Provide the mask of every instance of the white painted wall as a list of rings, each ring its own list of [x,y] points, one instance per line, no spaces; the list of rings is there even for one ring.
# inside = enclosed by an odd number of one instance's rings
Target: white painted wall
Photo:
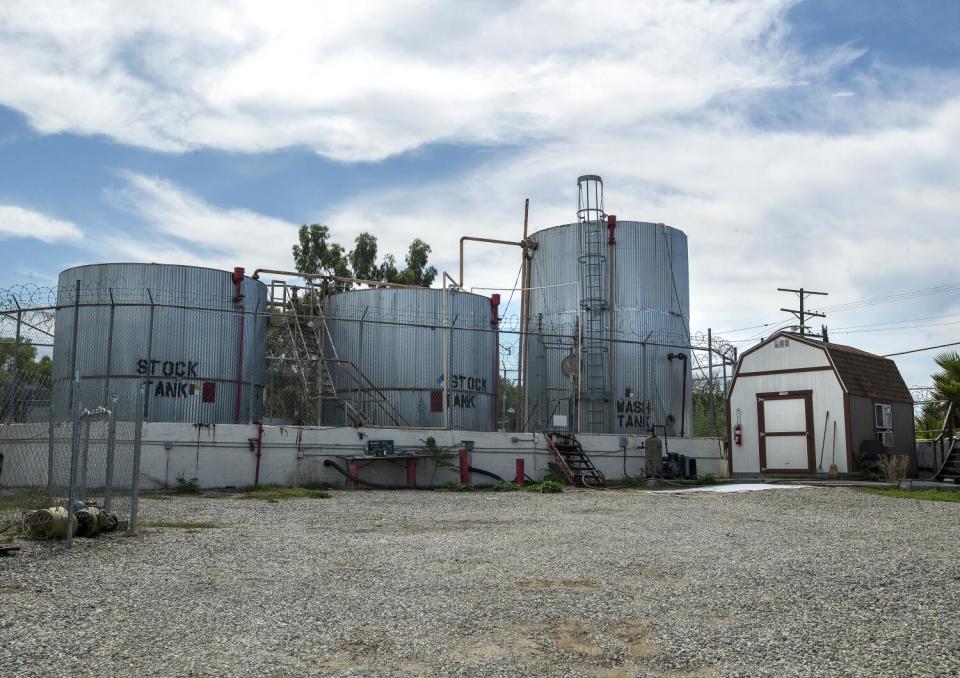
[[[820,462],[825,425],[827,433],[822,465],[824,470],[828,470],[833,459],[833,426],[836,421],[836,448],[835,459],[839,472],[847,473],[847,451],[843,402],[843,391],[833,370],[821,370],[773,375],[743,376],[741,372],[748,372],[823,366],[829,363],[823,350],[791,340],[789,347],[777,349],[768,344],[745,356],[738,370],[738,377],[729,396],[731,435],[739,410],[743,429],[743,443],[739,446],[732,444],[732,473],[759,473],[759,431],[756,393],[813,390],[812,404],[815,441],[815,467]],[[828,410],[830,414],[829,422],[825,419]]]
[[[825,352],[821,348],[809,345],[789,337],[783,337],[788,342],[786,346],[779,348],[775,346],[776,340],[744,355],[739,370],[747,372],[804,368],[814,366],[829,366],[830,364]]]
[[[312,428],[265,426],[260,467],[260,483],[286,485],[310,483],[343,484],[344,477],[322,463],[329,458],[345,466],[336,456],[362,454],[367,439],[393,439],[396,451],[420,449],[427,437],[433,437],[439,446],[461,446],[464,440],[474,441],[471,465],[513,480],[516,458],[524,458],[527,476],[541,480],[551,459],[542,434],[394,429]],[[221,425],[201,426],[177,423],[148,423],[144,425],[141,467],[142,488],[174,487],[178,478],[196,478],[202,488],[252,486],[256,474],[256,425]],[[0,427],[0,450],[9,460],[0,479],[0,486],[38,485],[46,482],[46,470],[37,466],[46,462],[47,424],[25,424]],[[612,481],[627,476],[642,477],[644,465],[643,437],[627,436],[626,460],[617,435],[584,435],[579,438],[596,465]],[[722,457],[720,441],[713,438],[668,438],[668,449],[697,459],[698,473],[727,477],[727,461]],[[360,477],[380,483],[405,484],[406,476],[404,460],[393,463],[380,460],[363,470]],[[458,478],[457,469],[434,469],[432,461],[418,461],[418,485],[440,484]],[[492,480],[475,474],[472,480],[477,485],[492,484]],[[34,469],[24,476],[18,469]],[[100,480],[91,476],[91,486]]]

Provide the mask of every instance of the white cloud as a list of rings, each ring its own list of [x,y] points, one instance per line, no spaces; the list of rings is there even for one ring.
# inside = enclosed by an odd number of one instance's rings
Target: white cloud
[[[426,1],[325,4],[239,2],[223,8],[182,1],[143,6],[117,1],[74,6],[33,0],[0,5],[0,103],[23,111],[38,130],[108,135],[124,143],[174,151],[202,147],[255,151],[302,144],[340,160],[373,160],[438,141],[508,143],[583,135],[612,126],[626,129],[640,122],[696,111],[720,95],[786,87],[853,57],[844,49],[828,55],[822,63],[799,59],[781,44],[783,13],[793,0],[607,2],[600,11],[593,2],[450,3]]]
[[[0,204],[0,239],[9,237],[20,238],[33,238],[48,243],[80,240],[84,235],[78,226],[70,222],[54,218],[44,214],[17,206]]]
[[[721,330],[745,327],[785,316],[778,309],[795,301],[775,291],[780,286],[830,291],[830,298],[812,303],[822,306],[960,281],[960,275],[947,253],[960,251],[960,158],[951,151],[960,145],[960,98],[912,115],[911,126],[890,125],[842,135],[811,131],[758,131],[734,117],[690,124],[668,121],[638,127],[629,138],[600,133],[587,140],[546,143],[428,187],[397,187],[388,191],[357,196],[322,217],[337,232],[371,230],[381,235],[381,241],[396,252],[416,234],[433,244],[438,265],[454,274],[457,268],[457,240],[464,234],[519,240],[523,196],[531,196],[531,231],[575,220],[577,175],[596,172],[605,176],[607,211],[626,219],[664,222],[682,229],[689,235],[692,328]],[[515,250],[468,243],[467,286],[512,286],[520,260]],[[917,298],[908,302],[829,314],[827,324],[838,328],[863,322],[948,314],[951,299],[942,295]],[[832,337],[880,353],[938,343],[958,334],[954,325],[900,333],[870,332]],[[905,361],[911,383],[927,382],[930,359]],[[760,328],[732,335],[732,339],[770,333]]]
[[[290,266],[290,249],[297,236],[297,225],[248,210],[213,206],[188,191],[165,179],[129,172],[122,172],[123,186],[106,191],[106,199],[132,216],[145,227],[130,228],[124,233],[101,233],[98,237],[104,249],[114,255],[142,261],[189,264],[229,269],[237,265],[254,264],[266,267]]]

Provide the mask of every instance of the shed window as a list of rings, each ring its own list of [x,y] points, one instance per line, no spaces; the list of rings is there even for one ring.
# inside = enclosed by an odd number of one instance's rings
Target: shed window
[[[892,423],[892,405],[881,403],[874,403],[875,419],[876,439],[880,441],[885,448],[894,448],[894,435]]]
[[[882,429],[889,430],[893,428],[892,423],[892,405],[889,404],[875,403],[875,425],[877,429]]]

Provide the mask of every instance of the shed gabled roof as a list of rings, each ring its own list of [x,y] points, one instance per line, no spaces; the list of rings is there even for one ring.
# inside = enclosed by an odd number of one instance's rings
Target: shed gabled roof
[[[823,345],[850,395],[864,396],[869,398],[897,402],[912,403],[913,399],[894,361],[889,359],[848,346],[826,342]]]
[[[913,398],[893,360],[852,347],[840,344],[820,341],[812,337],[785,331],[775,333],[744,353],[741,357],[773,341],[778,337],[785,336],[825,351],[848,394],[893,402],[913,403]]]

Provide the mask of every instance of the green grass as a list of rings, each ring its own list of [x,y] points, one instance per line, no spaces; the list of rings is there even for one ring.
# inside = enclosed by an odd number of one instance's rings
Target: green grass
[[[864,493],[897,498],[921,500],[926,501],[935,501],[960,503],[960,491],[954,490],[940,490],[936,489],[920,490],[915,491],[896,488],[885,489],[877,488],[866,488],[859,490]]]
[[[264,485],[257,488],[252,489],[241,495],[239,499],[254,499],[271,502],[276,502],[284,500],[299,499],[305,498],[310,499],[326,499],[331,497],[331,494],[326,490],[313,487],[296,486],[292,487],[272,485]]]

